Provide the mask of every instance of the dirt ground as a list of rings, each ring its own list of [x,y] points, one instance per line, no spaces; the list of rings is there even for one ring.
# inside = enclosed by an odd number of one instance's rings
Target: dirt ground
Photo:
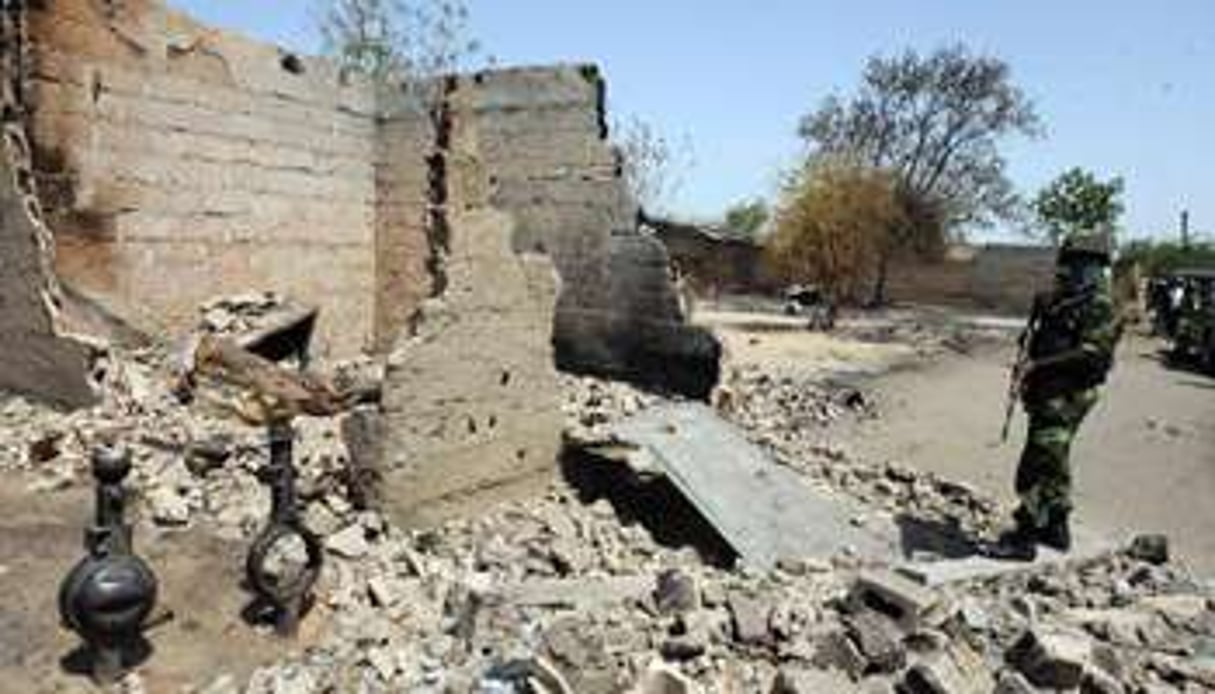
[[[1025,431],[1025,416],[1018,410],[1007,442],[1000,443],[1008,375],[1020,322],[944,311],[852,315],[844,319],[832,336],[803,330],[803,320],[764,312],[709,310],[697,313],[697,321],[712,326],[723,339],[732,365],[794,366],[860,385],[877,407],[880,417],[835,425],[828,437],[863,460],[900,462],[972,485],[1013,505],[1012,481]],[[1089,533],[1123,539],[1142,532],[1166,532],[1178,554],[1200,574],[1215,578],[1215,437],[1215,379],[1166,365],[1162,358],[1163,342],[1130,332],[1119,347],[1118,362],[1100,402],[1082,426],[1072,458],[1078,523]],[[959,327],[981,330],[982,339],[957,349],[926,346],[932,339]],[[912,332],[922,339],[907,342],[906,325],[922,326]]]
[[[209,673],[229,672],[247,678],[256,668],[311,642],[320,619],[305,621],[297,642],[281,640],[264,630],[252,630],[240,617],[249,595],[240,590],[245,547],[219,541],[198,531],[137,536],[136,551],[157,570],[160,589],[156,618],[171,615],[149,633],[155,649],[141,669],[146,692],[180,691]],[[49,495],[31,495],[19,489],[0,489],[0,507],[6,510],[0,521],[0,670],[0,693],[25,694],[31,692],[98,692],[82,674],[88,671],[78,647],[79,639],[60,627],[56,601],[58,580],[84,555],[81,536],[94,500],[86,489],[73,489]]]
[[[1165,367],[1159,355],[1161,342],[1132,336],[1120,348],[1118,364],[1099,403],[1082,427],[1072,457],[1078,521],[1091,530],[1122,537],[1144,532],[1166,532],[1180,556],[1202,575],[1215,576],[1215,438],[1215,379]],[[1008,442],[1000,444],[1008,370],[1014,354],[1010,343],[969,354],[945,356],[919,368],[897,370],[873,380],[882,417],[855,424],[839,434],[859,455],[873,459],[902,461],[948,478],[966,481],[1013,504],[1012,479],[1024,437],[1025,417],[1019,410]]]

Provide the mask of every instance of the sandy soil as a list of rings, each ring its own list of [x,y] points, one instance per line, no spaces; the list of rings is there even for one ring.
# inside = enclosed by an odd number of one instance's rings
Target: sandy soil
[[[1132,336],[1121,344],[1118,364],[1100,402],[1081,429],[1072,457],[1078,520],[1090,529],[1123,537],[1142,532],[1168,533],[1178,554],[1204,576],[1215,576],[1215,411],[1215,379],[1166,367],[1159,358],[1160,342]],[[857,454],[871,459],[900,461],[958,480],[968,482],[1013,503],[1012,478],[1024,435],[1024,416],[1019,412],[1008,443],[999,443],[1008,371],[1013,353],[1010,341],[1001,346],[940,358],[921,368],[896,370],[871,381],[882,417],[853,424],[839,434]]]
[[[824,375],[855,374],[879,374],[897,365],[913,361],[918,352],[910,345],[893,342],[873,342],[846,338],[805,330],[806,319],[773,314],[732,311],[698,311],[694,322],[713,329],[723,343],[727,364],[736,367],[761,366],[765,368],[810,370]]]

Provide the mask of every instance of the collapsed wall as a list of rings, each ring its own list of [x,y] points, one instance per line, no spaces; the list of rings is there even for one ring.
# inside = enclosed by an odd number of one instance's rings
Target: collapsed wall
[[[604,123],[604,82],[593,65],[494,70],[442,81],[452,106],[443,112],[401,98],[400,91],[349,80],[331,62],[295,55],[199,24],[153,0],[113,3],[88,0],[47,0],[22,11],[29,17],[35,61],[29,122],[39,194],[58,245],[57,272],[81,301],[154,336],[169,337],[195,326],[197,305],[219,294],[271,289],[321,308],[317,354],[347,357],[360,350],[386,351],[425,298],[442,292],[448,241],[443,216],[445,133],[459,120],[476,127],[489,204],[514,216],[513,250],[549,254],[564,279],[552,328],[556,362],[565,370],[625,378],[704,397],[717,379],[718,346],[709,334],[684,325],[662,244],[638,231],[636,204],[630,199]]]
[[[67,407],[81,406],[94,401],[96,393],[91,377],[97,352],[87,344],[61,335],[60,310],[62,303],[52,268],[53,249],[49,232],[44,225],[32,175],[30,149],[25,129],[25,83],[28,69],[24,25],[20,13],[5,11],[0,18],[0,110],[4,142],[0,157],[0,389],[27,395]]]
[[[475,121],[490,188],[489,199],[494,206],[512,212],[518,223],[514,238],[514,249],[551,254],[563,280],[553,332],[556,360],[562,370],[621,378],[704,398],[717,381],[720,346],[707,331],[687,326],[669,272],[669,258],[661,242],[639,231],[637,203],[629,196],[618,154],[609,144],[605,113],[606,84],[594,65],[569,66],[491,71],[459,80],[455,88],[463,94],[454,119]]]

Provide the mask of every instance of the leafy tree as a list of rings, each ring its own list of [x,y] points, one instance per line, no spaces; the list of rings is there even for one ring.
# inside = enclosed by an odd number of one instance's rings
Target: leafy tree
[[[771,214],[767,204],[762,198],[756,198],[752,200],[739,202],[727,209],[724,217],[725,227],[749,238],[756,238],[759,232],[769,219]]]
[[[842,156],[891,173],[899,200],[907,208],[903,223],[888,228],[889,242],[884,245],[876,276],[873,300],[883,301],[885,271],[890,254],[906,249],[941,248],[947,236],[965,225],[984,225],[1016,215],[1019,205],[998,146],[1002,138],[1016,134],[1035,136],[1041,132],[1040,120],[1029,98],[1012,83],[1009,65],[996,57],[974,54],[961,44],[941,48],[925,56],[912,49],[893,57],[874,56],[867,62],[859,89],[846,100],[832,94],[801,120],[799,133],[809,146],[810,157]]]
[[[1041,190],[1033,201],[1033,209],[1039,225],[1044,228],[1052,242],[1057,244],[1061,238],[1074,231],[1091,229],[1104,224],[1114,228],[1124,208],[1120,198],[1124,188],[1123,180],[1119,176],[1103,182],[1091,172],[1075,167],[1066,171]]]
[[[613,142],[621,157],[624,179],[633,198],[646,211],[661,211],[682,185],[684,173],[694,165],[691,144],[686,137],[675,145],[654,125],[636,116],[632,116],[626,119],[614,121],[610,130]]]
[[[858,300],[862,284],[876,272],[885,247],[891,241],[883,230],[906,223],[906,207],[899,198],[896,178],[892,173],[842,158],[821,157],[810,162],[786,183],[775,217],[774,232],[765,247],[769,260],[786,280],[817,284],[838,300]]]
[[[1184,268],[1215,268],[1215,242],[1199,242],[1184,246],[1178,241],[1155,241],[1148,239],[1140,239],[1129,242],[1119,249],[1118,266],[1129,267],[1137,264],[1146,277]]]
[[[480,44],[469,36],[469,12],[464,0],[321,0],[319,25],[326,53],[336,58],[343,69],[386,83],[399,81],[409,94],[421,100],[426,107],[432,106],[439,93],[438,78],[458,71],[466,60],[480,53]]]

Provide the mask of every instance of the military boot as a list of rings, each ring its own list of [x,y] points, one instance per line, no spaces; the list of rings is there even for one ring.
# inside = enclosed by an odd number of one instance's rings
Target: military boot
[[[1013,514],[1014,526],[1000,534],[994,543],[987,546],[984,553],[991,558],[1018,561],[1033,561],[1037,555],[1037,550],[1036,546],[1039,540],[1039,531],[1033,523],[1029,515],[1022,508],[1018,508]]]
[[[1042,544],[1065,553],[1071,549],[1071,534],[1068,519],[1069,513],[1065,511],[1050,514],[1048,523],[1045,527],[1038,530],[1038,541]]]

